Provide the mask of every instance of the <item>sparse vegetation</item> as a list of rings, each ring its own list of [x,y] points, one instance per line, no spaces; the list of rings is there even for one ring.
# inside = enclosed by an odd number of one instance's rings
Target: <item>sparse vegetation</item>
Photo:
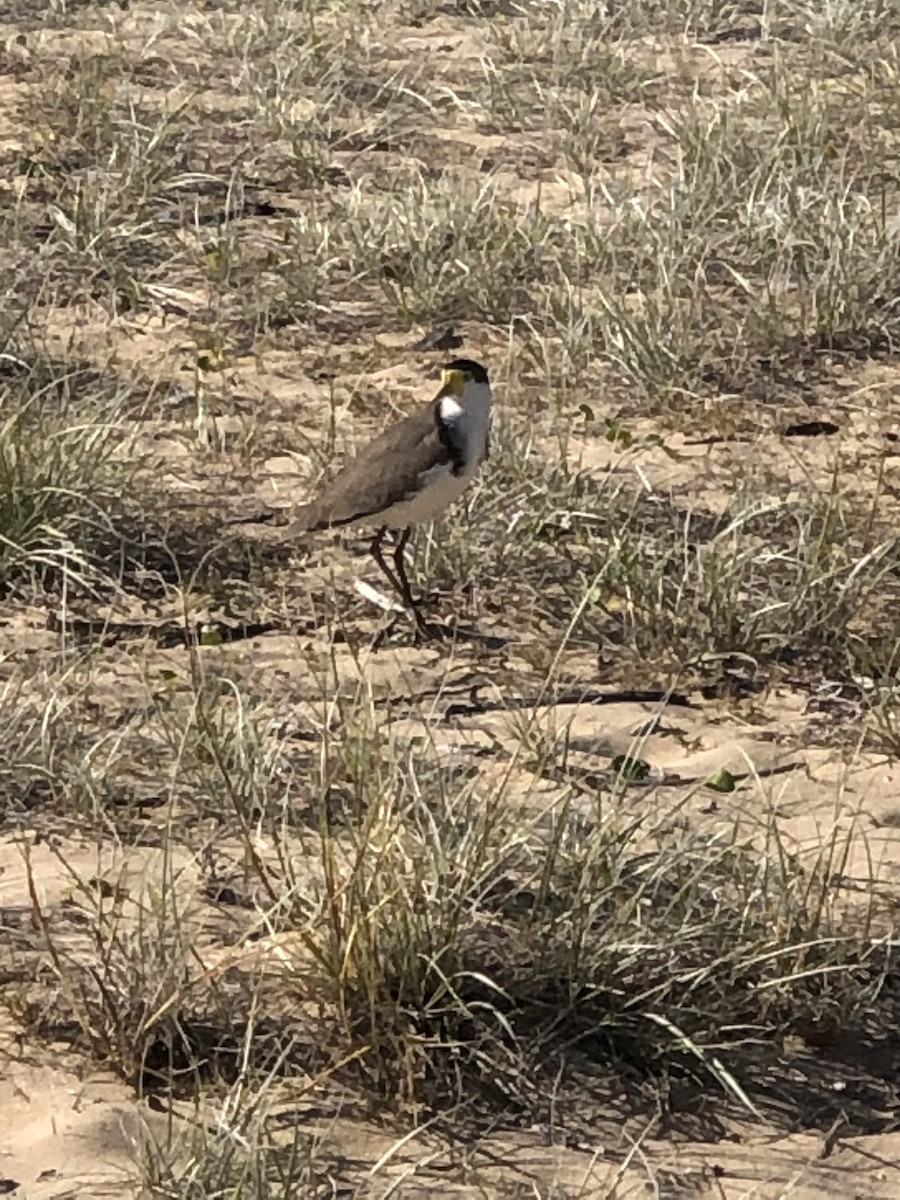
[[[6,278],[0,307],[0,1040],[12,1066],[0,1108],[12,1129],[20,1099],[108,1085],[130,1124],[115,1165],[146,1198],[390,1196],[411,1187],[490,1197],[677,1195],[700,1177],[665,1157],[670,1141],[716,1144],[718,1174],[738,1133],[799,1140],[788,1171],[766,1150],[755,1161],[759,1196],[843,1195],[856,1160],[829,1165],[843,1140],[892,1131],[900,1084],[897,1061],[898,671],[897,287],[900,273],[896,3],[715,4],[700,0],[419,3],[414,0],[207,0],[165,6],[27,3],[3,14],[0,218]],[[296,501],[361,438],[424,397],[443,355],[415,343],[446,324],[492,369],[499,409],[491,462],[453,519],[417,535],[413,563],[456,628],[447,644],[417,646],[402,620],[388,630],[351,588],[357,561],[329,537],[287,550],[244,544],[222,521],[239,506]],[[77,1152],[63,1120],[62,1150],[32,1152],[81,1196],[92,1194],[98,1134],[85,1126]],[[883,1185],[864,1167],[851,1188],[863,1200],[897,1194],[898,1173],[888,1162]],[[32,1169],[4,1130],[3,1175]]]

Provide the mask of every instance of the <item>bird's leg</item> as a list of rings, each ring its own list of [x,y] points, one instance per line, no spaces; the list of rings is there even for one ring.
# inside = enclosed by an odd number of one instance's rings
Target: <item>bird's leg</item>
[[[387,532],[387,527],[383,526],[376,533],[370,546],[370,552],[383,573],[390,582],[393,589],[405,599],[404,590],[399,580],[391,570],[384,558],[382,550],[383,541]]]
[[[405,568],[405,550],[411,535],[411,528],[407,527],[401,533],[396,546],[393,557],[397,576],[400,586],[400,591],[405,604],[410,608],[416,610],[417,604],[413,597]]]
[[[405,568],[404,551],[411,535],[411,529],[408,527],[402,531],[393,556],[396,574],[390,568],[385,560],[382,549],[383,542],[388,527],[383,527],[378,530],[370,546],[370,552],[384,574],[400,597],[407,608],[412,611],[419,633],[429,637],[431,632],[421,613],[418,604],[413,597]]]
[[[411,535],[411,528],[407,527],[402,531],[393,556],[398,580],[401,586],[401,594],[406,605],[413,612],[419,632],[427,636],[431,636],[431,631],[421,614],[420,607],[420,602],[414,599],[409,582],[405,567],[405,550]]]

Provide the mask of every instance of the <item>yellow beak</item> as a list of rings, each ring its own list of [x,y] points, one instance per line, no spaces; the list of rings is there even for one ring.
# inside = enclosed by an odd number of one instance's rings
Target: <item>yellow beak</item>
[[[455,396],[460,397],[463,395],[466,385],[466,380],[464,372],[460,370],[445,370],[442,375],[442,393],[452,392]]]

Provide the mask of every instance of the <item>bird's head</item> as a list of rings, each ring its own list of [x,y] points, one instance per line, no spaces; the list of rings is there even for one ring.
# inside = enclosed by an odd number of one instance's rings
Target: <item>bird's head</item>
[[[471,385],[489,386],[488,372],[484,366],[472,360],[464,359],[456,359],[444,366],[442,370],[442,395],[452,395],[462,398]]]

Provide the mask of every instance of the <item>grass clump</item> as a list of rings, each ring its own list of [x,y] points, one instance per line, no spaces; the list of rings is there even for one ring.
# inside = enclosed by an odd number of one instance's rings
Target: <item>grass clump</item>
[[[0,382],[0,400],[4,415],[0,430],[0,579],[7,586],[21,574],[46,571],[86,582],[99,566],[93,552],[112,535],[111,513],[133,480],[137,464],[129,457],[127,419],[131,403],[127,389],[112,389],[91,368],[71,369],[5,354],[6,379]]]

